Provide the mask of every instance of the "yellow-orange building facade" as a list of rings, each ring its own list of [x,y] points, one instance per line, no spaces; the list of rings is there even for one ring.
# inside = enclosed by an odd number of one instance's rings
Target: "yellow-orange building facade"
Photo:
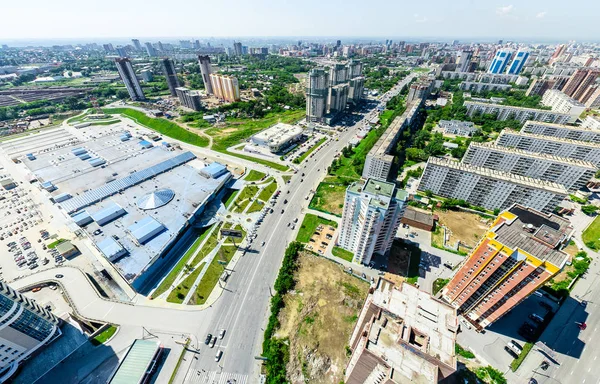
[[[210,74],[210,80],[214,96],[220,99],[231,102],[240,101],[240,95],[239,86],[237,78],[231,76],[218,74]]]
[[[568,260],[569,256],[560,250],[569,242],[573,228],[568,220],[553,214],[546,214],[517,204],[499,215],[482,239],[442,292],[442,298],[456,308],[462,315],[479,329],[483,329],[500,318],[559,272]]]

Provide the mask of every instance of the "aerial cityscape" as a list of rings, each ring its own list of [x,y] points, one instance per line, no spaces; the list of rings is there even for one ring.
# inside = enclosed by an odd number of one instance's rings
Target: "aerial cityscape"
[[[139,1],[104,4],[110,11],[67,0],[49,3],[35,0],[29,5],[7,5],[0,33],[0,383],[31,384],[164,384],[405,384],[543,384],[600,383],[598,356],[600,249],[600,48],[597,3],[578,16],[557,3],[535,0],[526,5],[454,3],[400,4],[349,2],[343,6],[308,0],[301,9],[265,1],[210,4],[174,2],[169,8]],[[316,22],[315,11],[328,17]]]

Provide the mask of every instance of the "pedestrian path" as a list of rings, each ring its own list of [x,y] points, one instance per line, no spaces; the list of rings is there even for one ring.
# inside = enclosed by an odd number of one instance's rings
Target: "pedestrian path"
[[[230,373],[224,372],[220,373],[216,371],[196,370],[198,371],[190,371],[186,379],[185,384],[246,384],[248,380],[248,374]]]

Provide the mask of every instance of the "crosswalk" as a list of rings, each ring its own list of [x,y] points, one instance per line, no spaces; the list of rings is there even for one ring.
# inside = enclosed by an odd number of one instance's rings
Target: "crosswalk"
[[[248,375],[244,374],[232,373],[224,372],[220,373],[216,371],[190,371],[186,379],[185,383],[188,384],[246,384],[248,380]]]

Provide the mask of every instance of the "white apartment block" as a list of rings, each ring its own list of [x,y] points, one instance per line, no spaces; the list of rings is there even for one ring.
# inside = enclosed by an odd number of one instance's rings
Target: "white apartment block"
[[[503,84],[516,83],[520,76],[511,74],[503,74],[481,73],[463,72],[445,71],[441,71],[440,75],[445,79],[460,79],[464,81],[482,82],[484,83]]]
[[[474,113],[479,112],[483,114],[497,114],[497,120],[502,121],[512,119],[518,120],[523,123],[528,120],[533,120],[540,121],[563,124],[570,122],[572,118],[572,115],[546,110],[535,109],[496,104],[485,103],[469,101],[465,101],[463,106],[467,108],[467,112],[469,116],[473,116]]]
[[[464,81],[459,84],[459,88],[464,91],[474,92],[478,93],[486,91],[508,91],[513,87],[509,84],[503,84],[483,82]]]
[[[513,174],[556,183],[562,185],[569,191],[576,191],[584,187],[595,174],[598,168],[593,164],[585,161],[569,159],[550,155],[538,154],[496,145],[492,143],[471,143],[462,160],[463,164],[482,167]]]
[[[492,210],[498,209],[503,210],[507,209],[514,204],[520,204],[549,214],[569,194],[563,186],[557,184],[481,167],[474,166],[444,159],[430,157],[419,184],[418,191],[430,191],[434,194],[442,197],[465,200],[470,204]]]
[[[581,128],[583,128],[600,131],[600,116],[588,115],[583,121],[580,127]]]
[[[498,145],[536,153],[551,155],[590,162],[600,168],[600,144],[539,135],[520,132],[508,129],[504,129],[501,133],[496,141]]]
[[[521,130],[521,132],[567,139],[587,142],[600,143],[600,118],[597,122],[596,126],[589,122],[594,121],[591,115],[579,126],[574,126],[568,125],[547,123],[534,121],[527,121]],[[592,118],[589,121],[588,118]]]
[[[581,114],[586,109],[585,105],[558,90],[552,89],[547,91],[543,94],[541,104],[552,108],[552,111],[562,113],[569,114],[571,118],[568,123],[574,123]]]
[[[395,118],[386,131],[366,156],[365,163],[363,170],[362,177],[366,179],[372,178],[380,180],[387,180],[394,160],[393,151],[402,131],[413,123],[421,106],[422,98],[417,101],[409,104],[403,114]]]
[[[402,217],[406,200],[408,195],[405,191],[395,189],[396,184],[372,179],[368,179],[364,182],[356,182],[349,186],[346,192],[339,241],[339,245],[343,248],[354,253],[353,263],[369,264],[374,254],[385,254],[390,250]]]

